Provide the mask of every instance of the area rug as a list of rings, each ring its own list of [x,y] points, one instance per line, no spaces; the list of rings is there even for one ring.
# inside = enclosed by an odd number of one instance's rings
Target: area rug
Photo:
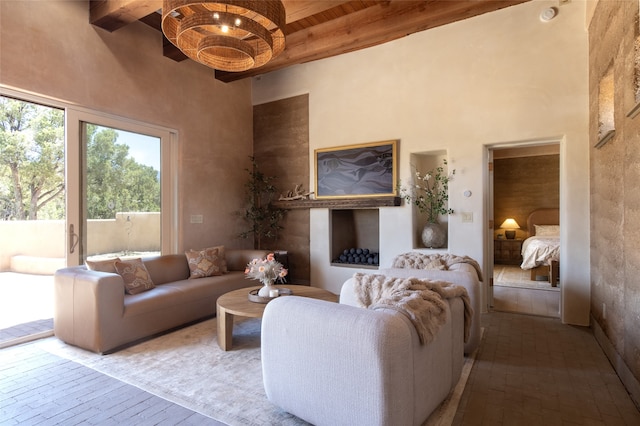
[[[109,355],[102,356],[66,344],[55,338],[43,339],[35,344],[48,352],[69,359],[187,408],[229,425],[308,425],[304,421],[281,410],[267,400],[263,387],[260,354],[260,319],[247,319],[235,323],[232,350],[227,352],[220,350],[216,340],[216,320],[211,319],[153,339]],[[455,389],[424,425],[430,426],[451,425],[474,360],[473,356],[466,359],[463,375]]]
[[[494,286],[523,288],[530,289],[553,291],[560,291],[560,286],[552,287],[549,281],[536,281],[530,280],[530,270],[522,270],[519,266],[505,265],[494,265],[494,269],[493,273],[494,277]]]

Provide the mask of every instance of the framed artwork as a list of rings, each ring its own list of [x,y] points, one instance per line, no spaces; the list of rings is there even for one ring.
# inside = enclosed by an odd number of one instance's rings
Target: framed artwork
[[[331,148],[315,149],[315,191],[316,199],[392,196],[396,196],[397,168],[397,152],[398,140],[392,140]]]

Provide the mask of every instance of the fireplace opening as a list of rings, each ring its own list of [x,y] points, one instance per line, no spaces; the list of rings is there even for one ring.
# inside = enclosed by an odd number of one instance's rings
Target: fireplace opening
[[[332,263],[339,264],[358,265],[375,266],[379,266],[379,253],[373,252],[366,248],[353,248],[346,249],[336,258],[332,260]]]
[[[349,209],[341,210],[335,209],[330,211],[331,247],[331,264],[335,266],[367,268],[368,269],[377,269],[379,264],[379,209]]]

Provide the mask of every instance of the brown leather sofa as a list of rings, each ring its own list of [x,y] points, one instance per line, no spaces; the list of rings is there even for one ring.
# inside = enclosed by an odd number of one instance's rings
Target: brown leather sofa
[[[268,252],[260,250],[237,250],[227,249],[225,255],[229,272],[223,275],[194,279],[189,279],[190,271],[186,256],[182,254],[166,255],[142,259],[156,288],[134,295],[126,294],[123,280],[119,274],[88,270],[84,265],[60,269],[55,273],[54,298],[54,334],[66,343],[99,353],[107,353],[141,339],[214,315],[216,311],[216,300],[220,295],[236,289],[258,285],[257,281],[246,279],[244,272],[246,266],[252,259],[265,257]]]

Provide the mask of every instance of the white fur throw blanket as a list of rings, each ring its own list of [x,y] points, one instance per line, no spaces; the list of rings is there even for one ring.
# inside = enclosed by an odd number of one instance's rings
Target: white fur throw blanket
[[[416,328],[421,343],[425,344],[431,341],[440,328],[445,322],[449,305],[444,299],[461,297],[464,303],[464,342],[468,340],[473,311],[467,291],[464,287],[447,282],[413,278],[397,278],[374,274],[354,273],[356,299],[361,307],[370,309],[387,308],[398,310],[407,316]]]
[[[452,254],[425,254],[417,252],[411,252],[407,253],[401,254],[395,257],[392,263],[392,268],[428,269],[437,269],[448,270],[451,265],[459,263],[467,263],[473,266],[477,273],[479,281],[483,281],[481,267],[475,259],[467,256],[460,256]]]

